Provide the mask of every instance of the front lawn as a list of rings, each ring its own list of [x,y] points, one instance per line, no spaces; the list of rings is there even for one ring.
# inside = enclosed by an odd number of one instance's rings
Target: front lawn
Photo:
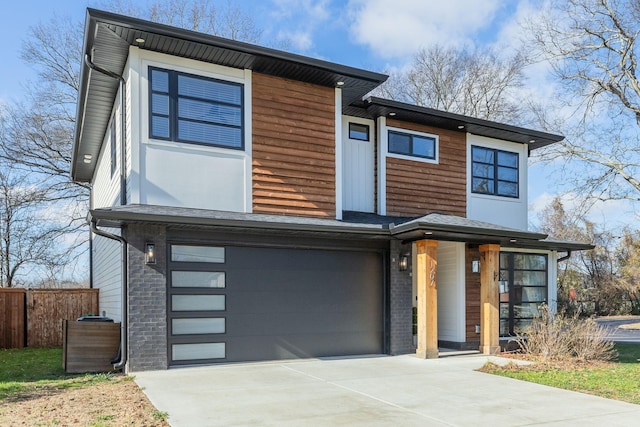
[[[512,364],[502,367],[492,364],[485,365],[480,371],[503,376],[537,383],[554,387],[596,395],[602,397],[633,403],[640,404],[640,344],[626,344],[618,343],[614,346],[619,355],[612,363],[603,363],[583,365],[568,364],[564,365],[542,365],[516,366]]]
[[[0,350],[0,425],[27,425],[31,426],[68,425],[80,425],[96,427],[139,426],[152,427],[168,427],[167,419],[168,415],[155,409],[130,376],[125,376],[118,374],[98,374],[74,375],[66,374],[62,367],[62,352],[60,348],[38,349],[25,348],[21,349]]]

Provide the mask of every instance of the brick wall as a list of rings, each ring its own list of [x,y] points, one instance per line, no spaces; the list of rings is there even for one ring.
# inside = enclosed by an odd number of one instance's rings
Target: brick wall
[[[399,257],[403,254],[409,254],[409,260],[411,260],[411,245],[402,245],[398,240],[392,240],[391,245],[390,288],[390,352],[392,355],[412,353],[416,351],[413,344],[412,321],[412,290],[411,265],[407,271],[401,272],[398,268]]]
[[[167,369],[167,338],[166,275],[166,227],[153,225],[130,224],[126,231],[126,238],[129,244],[128,249],[128,280],[129,292],[128,315],[128,371],[138,371],[160,369]],[[156,263],[152,265],[145,264],[145,252],[144,247],[146,242],[155,242],[156,256]]]

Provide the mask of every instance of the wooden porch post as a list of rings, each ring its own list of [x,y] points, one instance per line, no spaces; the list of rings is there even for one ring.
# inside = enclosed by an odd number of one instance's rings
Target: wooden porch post
[[[416,242],[417,268],[415,269],[417,288],[417,345],[416,356],[422,358],[438,358],[437,307],[437,282],[436,278],[437,266],[437,259],[436,255],[438,242],[433,240],[421,240]]]
[[[499,291],[498,287],[499,265],[500,245],[494,244],[479,245],[480,256],[481,276],[480,280],[481,318],[480,349],[482,353],[487,355],[500,353],[499,336]]]

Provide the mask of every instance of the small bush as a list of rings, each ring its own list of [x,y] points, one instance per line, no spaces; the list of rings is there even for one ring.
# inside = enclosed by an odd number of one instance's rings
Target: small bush
[[[521,352],[543,361],[554,361],[572,359],[576,359],[580,361],[610,361],[617,356],[613,342],[606,339],[606,330],[591,319],[580,319],[577,313],[571,316],[550,313],[548,307],[544,306],[541,310],[539,315],[515,340]]]

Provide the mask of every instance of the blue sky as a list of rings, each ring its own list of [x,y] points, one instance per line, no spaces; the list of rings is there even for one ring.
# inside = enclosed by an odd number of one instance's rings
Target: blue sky
[[[534,17],[540,7],[541,0],[450,0],[444,1],[426,0],[271,0],[230,0],[251,16],[263,31],[263,40],[267,45],[278,46],[286,39],[289,43],[289,49],[298,53],[352,66],[378,71],[405,67],[415,50],[433,43],[457,45],[490,45],[506,52],[517,44],[522,34],[518,21],[527,17]],[[11,3],[0,16],[0,38],[4,41],[0,46],[3,60],[0,69],[0,100],[20,100],[23,86],[35,75],[20,59],[20,46],[30,27],[55,15],[70,16],[79,22],[83,22],[86,6],[100,8],[101,1],[71,0],[18,0]],[[537,211],[559,191],[553,165],[544,167],[536,165],[530,169],[529,201],[532,210]],[[611,203],[597,207],[591,218],[599,223],[606,220],[609,227],[616,227],[631,220],[633,216],[620,214],[628,211],[628,206]],[[529,92],[540,98],[550,95],[551,82],[547,79],[544,67],[529,70],[527,83]],[[227,4],[226,0],[218,1],[210,0],[214,4]],[[533,212],[529,220],[536,219]]]

